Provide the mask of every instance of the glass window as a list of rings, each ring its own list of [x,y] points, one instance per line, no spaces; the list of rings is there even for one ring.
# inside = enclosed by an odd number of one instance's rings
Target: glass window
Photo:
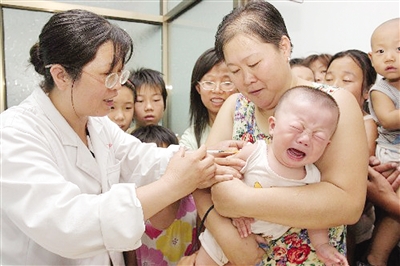
[[[52,15],[52,13],[15,9],[3,8],[4,28],[5,69],[6,91],[6,106],[7,108],[18,104],[30,94],[33,90],[39,86],[42,76],[36,73],[33,67],[29,62],[29,51],[33,44],[37,41],[41,30],[44,25]],[[160,25],[156,25],[125,21],[110,20],[111,23],[116,24],[128,32],[134,41],[134,55],[125,68],[130,69],[140,67],[146,67],[155,69],[161,71],[162,65],[162,30]]]
[[[29,62],[29,51],[33,44],[37,42],[41,29],[51,16],[51,13],[13,9],[7,8],[3,8],[4,30],[4,48],[6,91],[6,106],[7,108],[18,104],[30,94],[38,85],[41,79],[40,75],[36,73],[33,67]]]
[[[73,4],[85,6],[105,8],[118,10],[131,11],[137,13],[149,14],[154,15],[160,15],[160,1],[158,0],[111,0],[104,1],[94,0],[45,0],[47,1],[64,3],[69,4]],[[177,0],[172,0],[175,1]]]

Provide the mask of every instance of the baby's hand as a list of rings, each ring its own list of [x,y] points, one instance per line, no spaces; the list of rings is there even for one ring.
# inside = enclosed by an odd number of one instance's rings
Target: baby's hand
[[[326,265],[338,265],[349,266],[348,262],[345,256],[340,253],[337,249],[327,243],[322,244],[317,247],[316,248],[316,253],[320,260]]]
[[[252,234],[251,228],[251,224],[254,222],[254,218],[240,217],[242,218],[234,218],[232,219],[232,223],[238,230],[239,235],[243,238],[244,238]]]

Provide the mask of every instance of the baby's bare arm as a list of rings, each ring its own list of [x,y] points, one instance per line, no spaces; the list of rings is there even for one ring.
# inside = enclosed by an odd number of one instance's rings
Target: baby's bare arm
[[[308,232],[311,243],[314,247],[316,251],[318,258],[326,265],[342,265],[349,266],[348,262],[345,256],[342,254],[334,247],[329,244],[329,238],[327,229],[316,229],[310,230],[309,228]]]

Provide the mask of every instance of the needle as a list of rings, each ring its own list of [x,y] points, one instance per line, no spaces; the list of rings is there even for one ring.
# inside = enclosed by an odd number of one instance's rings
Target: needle
[[[222,153],[226,152],[223,150],[218,150],[208,149],[207,152],[207,153],[211,154]]]

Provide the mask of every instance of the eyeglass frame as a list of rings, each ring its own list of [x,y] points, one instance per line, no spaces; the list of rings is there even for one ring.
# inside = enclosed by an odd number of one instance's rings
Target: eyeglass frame
[[[106,88],[111,89],[119,82],[122,86],[123,85],[128,81],[130,75],[130,71],[128,70],[122,70],[120,76],[118,73],[114,72],[107,75],[104,81],[104,83],[97,78],[97,77],[90,73],[82,69],[81,71],[84,73],[88,74],[90,77],[99,82],[104,84]],[[115,76],[116,75],[117,77],[114,82],[113,84],[109,84],[107,85],[111,77]],[[50,68],[55,64],[49,64],[45,66],[46,69]],[[125,76],[124,81],[122,78]]]
[[[235,87],[233,83],[234,82],[229,81],[219,82],[218,83],[211,81],[201,81],[196,82],[201,86],[201,88],[207,91],[215,91],[218,87],[221,91],[228,92],[233,91]],[[221,84],[225,84],[227,83],[231,83],[232,85],[232,89],[228,90],[225,90],[221,88]],[[213,89],[208,89],[204,87],[204,83],[211,83],[216,87]]]

